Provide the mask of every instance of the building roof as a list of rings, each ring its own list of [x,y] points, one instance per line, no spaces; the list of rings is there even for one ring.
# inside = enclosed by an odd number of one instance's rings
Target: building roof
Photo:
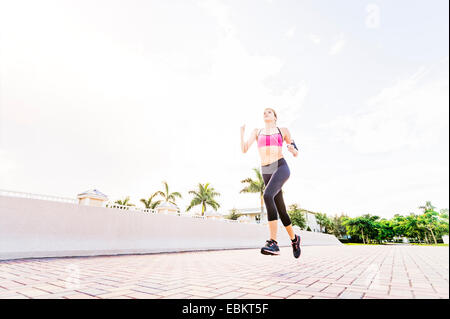
[[[316,212],[309,211],[305,209],[304,209],[300,209],[300,211],[306,213],[315,215],[318,213]]]
[[[163,202],[156,207],[157,209],[164,208],[178,209],[179,208],[175,205],[169,202]]]
[[[245,212],[259,212],[261,211],[261,207],[258,207],[254,208],[246,208],[236,209],[238,208],[229,209],[229,212],[231,212],[235,209],[236,211],[240,213]],[[265,207],[262,208],[265,210]]]
[[[77,195],[77,198],[83,198],[87,197],[108,200],[108,197],[104,194],[96,189],[92,189],[81,193]]]
[[[238,212],[235,214],[240,215],[246,216],[253,215],[258,215],[262,213],[259,211],[257,212]]]
[[[242,215],[236,220],[243,221],[248,221],[252,219],[247,215]]]
[[[233,210],[237,210],[236,211],[235,213],[239,215],[254,215],[261,214],[261,207],[256,207],[258,208],[248,208],[236,209],[236,208],[228,210],[230,214],[231,213],[233,212]],[[263,212],[265,212],[265,206],[263,209]]]
[[[217,211],[212,210],[208,210],[204,212],[204,215],[207,216],[223,216],[223,214]]]

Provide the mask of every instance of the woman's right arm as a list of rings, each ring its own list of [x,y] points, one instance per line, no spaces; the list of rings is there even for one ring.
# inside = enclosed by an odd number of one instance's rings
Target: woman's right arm
[[[243,153],[246,153],[253,143],[255,140],[256,142],[257,129],[255,129],[253,130],[249,139],[247,142],[244,142],[245,125],[244,124],[241,128],[241,149]]]

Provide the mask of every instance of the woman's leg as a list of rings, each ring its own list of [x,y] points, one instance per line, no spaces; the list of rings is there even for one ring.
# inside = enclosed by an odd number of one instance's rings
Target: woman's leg
[[[293,254],[295,258],[299,258],[300,254],[301,254],[300,243],[300,238],[299,236],[295,234],[291,221],[288,214],[287,213],[282,195],[282,191],[279,192],[276,197],[275,195],[275,200],[279,215],[286,229],[292,242]]]
[[[278,194],[275,196],[274,200],[276,204],[277,210],[281,220],[287,231],[289,235],[291,240],[295,239],[295,235],[290,218],[287,212],[284,201],[281,189]]]
[[[275,227],[277,226],[276,222],[278,218],[278,214],[277,205],[275,201],[275,197],[280,193],[281,195],[281,188],[286,181],[289,177],[290,173],[289,169],[287,165],[282,165],[277,168],[275,172],[270,176],[263,174],[263,176],[266,186],[263,196],[267,211],[268,218],[270,231],[272,237],[273,233],[276,237],[276,232]],[[278,203],[284,207],[284,211],[280,217],[282,217],[282,221],[285,226],[289,225],[291,223],[289,217],[285,211],[284,203],[281,196],[281,201]],[[271,238],[275,240],[277,238]]]
[[[277,241],[277,233],[278,225],[277,220],[273,220],[268,222],[269,226],[270,234],[270,239]]]
[[[295,238],[295,233],[293,229],[292,224],[290,225],[285,227],[287,232],[288,232],[289,235],[291,240],[294,240]]]
[[[278,226],[277,219],[274,219],[273,212],[271,209],[270,215],[269,217],[269,213],[266,204],[266,206],[268,221],[270,235],[270,239],[277,240],[277,234]],[[264,182],[266,187],[270,180],[272,176],[272,174],[262,174]]]
[[[270,239],[277,241],[277,237],[278,221],[276,220],[274,220],[269,222],[268,221],[270,233]],[[291,240],[295,239],[295,233],[293,229],[292,224],[285,226],[285,227]]]

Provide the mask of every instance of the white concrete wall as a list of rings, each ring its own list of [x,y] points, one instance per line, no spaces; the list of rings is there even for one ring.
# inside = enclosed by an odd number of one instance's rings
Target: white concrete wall
[[[449,244],[449,236],[448,235],[444,235],[443,237],[442,235],[443,243],[445,244]]]
[[[167,252],[216,249],[258,248],[263,246],[269,234],[267,225],[239,223],[229,223],[219,220],[208,220],[185,217],[122,210],[103,207],[93,207],[45,200],[0,196],[0,260],[37,257],[80,256]],[[298,230],[302,238],[302,245],[342,245],[334,236]],[[278,239],[280,246],[290,245],[289,237],[284,229],[280,229]]]
[[[314,214],[304,212],[307,224],[307,226],[309,226],[311,230],[311,231],[320,232],[320,227],[318,223],[317,222],[316,218]]]

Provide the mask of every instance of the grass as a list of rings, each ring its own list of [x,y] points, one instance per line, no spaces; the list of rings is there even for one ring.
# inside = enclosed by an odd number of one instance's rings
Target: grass
[[[358,243],[344,243],[344,245],[385,245],[385,243],[378,244],[378,243],[373,244],[373,243],[368,244]]]
[[[438,246],[447,247],[450,245],[448,244],[442,244],[444,243],[435,244],[411,243],[405,243],[404,244],[405,245],[409,245],[426,246]],[[391,244],[393,243],[387,243],[375,244],[369,243],[371,244],[355,243],[344,243],[344,245],[386,245]],[[404,243],[397,243],[395,244],[402,244]]]
[[[411,245],[427,246],[440,246],[447,247],[450,245],[448,244],[439,243],[437,244],[429,244],[419,243],[421,244],[417,243],[411,243]]]

